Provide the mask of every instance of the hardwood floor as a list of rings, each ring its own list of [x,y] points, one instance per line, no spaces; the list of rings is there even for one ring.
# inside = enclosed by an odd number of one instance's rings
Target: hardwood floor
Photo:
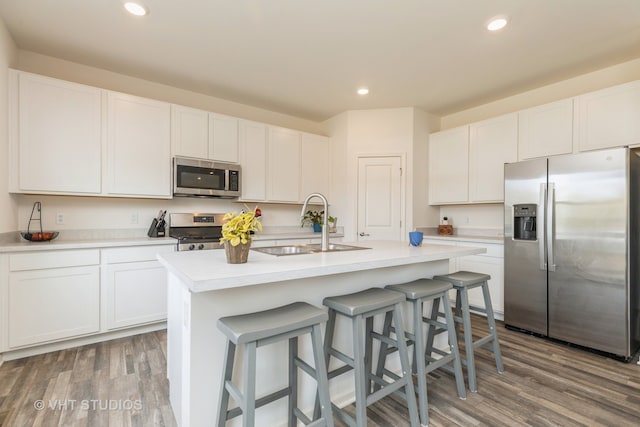
[[[428,382],[431,426],[640,426],[640,366],[635,363],[627,364],[585,351],[505,329],[500,326],[499,332],[505,372],[498,375],[490,353],[481,349],[477,353],[478,393],[469,393],[466,400],[458,400],[453,376],[441,370],[431,373]],[[0,368],[0,426],[174,426],[175,422],[169,405],[166,375],[166,333],[162,331],[6,362]],[[370,427],[407,426],[406,406],[401,399],[389,397],[371,406],[368,413]],[[474,333],[486,330],[482,318],[473,317]],[[35,409],[41,400],[45,403],[45,409]]]
[[[161,331],[5,362],[0,368],[0,427],[44,426],[176,426],[169,403],[166,373],[166,331]]]

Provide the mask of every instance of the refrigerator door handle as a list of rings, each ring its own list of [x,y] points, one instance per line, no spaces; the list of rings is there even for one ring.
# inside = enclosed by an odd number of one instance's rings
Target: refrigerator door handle
[[[545,219],[544,208],[546,207],[547,191],[547,187],[546,183],[540,183],[540,189],[539,194],[540,198],[538,206],[538,211],[537,216],[538,224],[536,233],[537,233],[538,246],[539,258],[539,264],[540,270],[547,270],[547,265],[546,260],[547,260],[545,248]]]
[[[546,209],[547,216],[546,223],[547,251],[548,263],[548,271],[555,272],[556,268],[554,257],[554,242],[555,238],[554,233],[555,209],[555,183],[548,183],[548,189]]]

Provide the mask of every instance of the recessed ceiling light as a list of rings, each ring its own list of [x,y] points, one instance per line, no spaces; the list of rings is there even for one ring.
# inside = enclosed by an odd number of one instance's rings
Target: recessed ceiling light
[[[366,88],[361,88],[357,90],[357,93],[360,95],[367,95],[369,92],[370,91]]]
[[[124,5],[125,9],[130,13],[137,16],[142,16],[147,15],[148,11],[146,7],[138,3],[132,2],[125,2]]]
[[[507,17],[502,16],[498,16],[491,19],[487,25],[487,29],[490,31],[497,31],[503,28],[507,25],[508,21]]]

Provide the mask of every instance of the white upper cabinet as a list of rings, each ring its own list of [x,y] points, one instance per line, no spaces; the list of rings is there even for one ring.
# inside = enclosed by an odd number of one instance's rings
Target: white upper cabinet
[[[469,202],[502,202],[504,198],[504,164],[517,161],[518,131],[518,118],[517,113],[513,113],[476,123],[470,125],[469,154]]]
[[[330,190],[329,186],[330,178],[329,145],[329,138],[324,136],[302,133],[301,138],[301,187],[300,200],[302,201],[307,195],[315,192],[320,193],[328,197]]]
[[[170,112],[170,104],[115,92],[108,92],[107,161],[107,193],[111,195],[143,197],[171,198]]]
[[[431,205],[501,202],[503,198],[504,163],[517,161],[518,115],[514,113],[472,124],[431,134],[429,140],[429,201]]]
[[[468,190],[469,174],[469,126],[460,127],[431,134],[429,138],[429,204],[467,203],[469,194]]]
[[[268,176],[267,199],[271,201],[284,202],[298,202],[300,199],[300,132],[273,126],[269,126],[268,163]]]
[[[172,151],[173,155],[191,157],[204,159],[208,158],[209,138],[209,114],[207,111],[176,105],[171,105],[171,137]]]
[[[239,156],[242,169],[242,188],[240,200],[282,203],[300,203],[308,193],[319,192],[328,196],[329,188],[329,139],[323,136],[304,133],[290,129],[244,120],[239,120]]]
[[[178,105],[171,105],[172,120],[171,137],[173,155],[238,163],[238,118],[212,113],[206,111]]]
[[[214,160],[237,163],[239,159],[238,150],[238,118],[213,113],[209,113],[209,144],[208,157]]]
[[[573,153],[573,99],[565,99],[518,112],[519,125],[518,146],[518,160]]]
[[[10,70],[10,91],[11,101],[9,106],[10,126],[10,191],[15,192],[54,193],[63,194],[97,194],[101,193],[102,93],[100,89],[41,76]]]
[[[239,150],[240,164],[242,169],[241,174],[241,199],[249,201],[266,201],[267,163],[267,125],[260,123],[244,120],[240,120],[239,125]]]
[[[580,151],[632,145],[640,143],[640,80],[583,95],[576,97],[576,109],[577,113],[576,130],[578,147]]]

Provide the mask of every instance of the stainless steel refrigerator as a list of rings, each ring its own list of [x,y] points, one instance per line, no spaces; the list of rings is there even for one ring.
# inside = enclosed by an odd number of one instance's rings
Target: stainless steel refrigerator
[[[638,285],[640,213],[640,158],[635,150],[620,148],[529,160],[505,165],[505,211],[504,215],[505,271],[505,322],[507,326],[605,352],[629,360],[640,347],[640,298]]]

